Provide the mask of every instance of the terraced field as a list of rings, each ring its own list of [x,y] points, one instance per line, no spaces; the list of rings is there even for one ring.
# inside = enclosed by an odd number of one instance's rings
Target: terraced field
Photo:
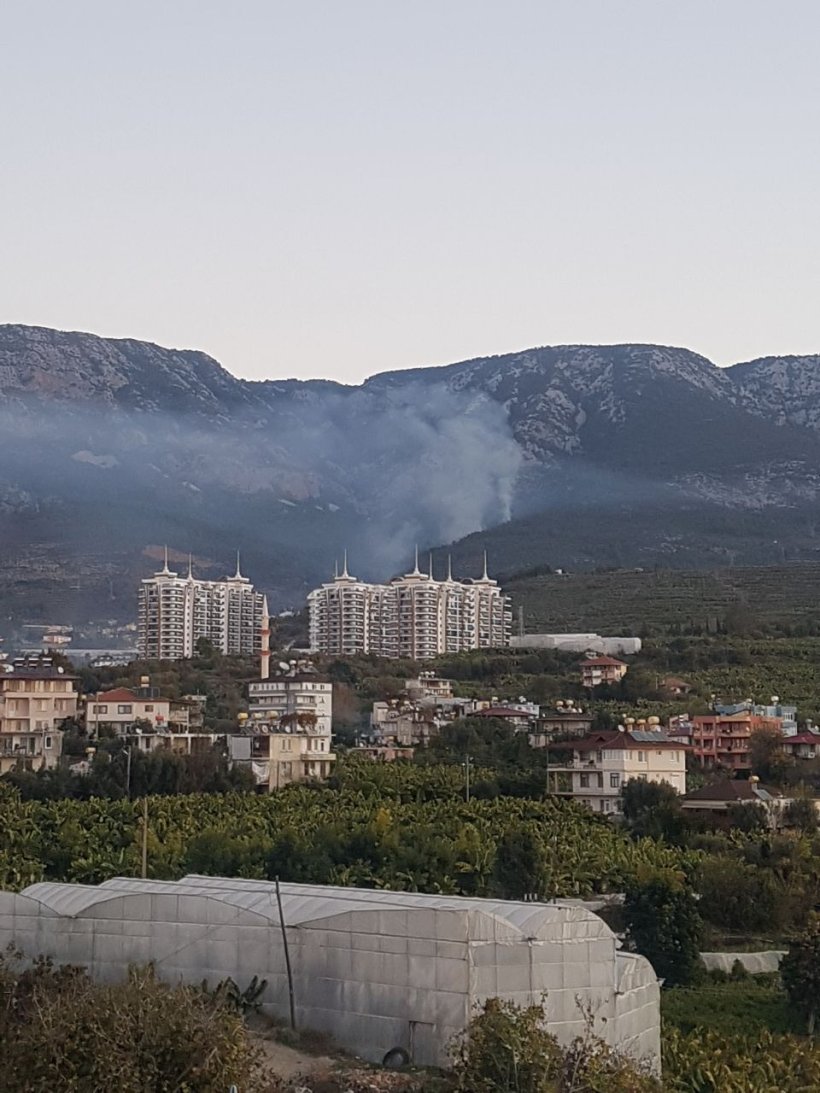
[[[752,623],[792,625],[820,620],[820,562],[767,567],[742,567],[705,571],[659,570],[620,570],[611,572],[555,574],[510,579],[505,585],[513,598],[516,626],[519,605],[523,606],[525,632],[559,632],[592,631],[608,634],[636,634],[645,629],[658,634],[690,626],[715,627],[729,612],[741,609],[750,616]]]

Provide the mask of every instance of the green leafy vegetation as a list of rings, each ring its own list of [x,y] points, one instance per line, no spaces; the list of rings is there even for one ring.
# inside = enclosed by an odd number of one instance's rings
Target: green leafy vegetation
[[[196,795],[149,799],[148,864],[150,877],[176,878],[191,870],[230,875],[276,876],[296,881],[345,884],[470,895],[501,894],[496,866],[500,841],[525,829],[534,836],[538,852],[533,858],[532,888],[545,896],[584,896],[621,889],[641,865],[694,872],[699,856],[647,839],[633,840],[579,805],[559,799],[491,796],[464,800],[464,772],[453,766],[423,768],[405,765],[383,766],[360,760],[343,763],[332,787],[293,786],[275,795]],[[7,786],[0,797],[0,819],[6,836],[0,856],[0,886],[17,889],[40,878],[95,883],[116,875],[135,875],[139,872],[142,802],[115,800],[24,802]],[[477,770],[476,782],[493,785],[493,773]]]
[[[58,968],[42,958],[24,971],[7,957],[0,960],[0,1087],[6,1093],[171,1093],[221,1093],[234,1084],[247,1093],[266,1093],[272,1086],[258,1068],[258,1056],[249,1041],[237,1009],[219,992],[160,983],[150,968],[132,968],[126,982],[112,985],[93,983],[82,969],[66,966]]]
[[[626,1093],[660,1093],[661,1085],[655,1078],[632,1062],[617,1054],[592,1035],[576,1039],[569,1048],[562,1048],[548,1031],[549,1005],[520,1007],[511,1002],[490,999],[473,1019],[454,1049],[454,1089],[466,1093]]]

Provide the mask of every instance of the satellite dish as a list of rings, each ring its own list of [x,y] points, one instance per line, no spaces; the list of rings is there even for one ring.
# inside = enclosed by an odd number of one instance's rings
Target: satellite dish
[[[288,662],[286,662],[280,661],[278,666],[282,671],[286,671],[288,670],[290,666]]]

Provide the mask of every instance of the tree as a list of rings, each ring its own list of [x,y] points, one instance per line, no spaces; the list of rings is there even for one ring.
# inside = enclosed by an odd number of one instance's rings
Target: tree
[[[506,832],[499,841],[493,875],[494,883],[500,897],[508,899],[521,899],[532,894],[545,899],[548,881],[547,864],[542,841],[537,832],[530,825],[518,824]]]
[[[784,811],[784,819],[787,825],[796,828],[804,834],[810,835],[816,833],[818,826],[818,813],[813,801],[809,798],[799,797],[791,801]]]
[[[783,751],[783,736],[777,728],[760,728],[751,733],[749,744],[749,757],[752,773],[758,776],[763,782],[779,785],[785,781],[788,771],[794,762]]]
[[[700,898],[699,911],[709,923],[732,930],[775,929],[779,923],[784,909],[783,892],[770,871],[724,855],[709,855],[702,863],[697,881]]]
[[[632,951],[640,953],[649,960],[658,976],[671,986],[685,985],[694,981],[699,972],[699,945],[703,926],[695,896],[681,875],[669,870],[642,870],[626,888],[624,904],[624,913],[627,929],[627,942]]]
[[[623,816],[632,834],[638,837],[669,838],[679,835],[683,825],[679,795],[671,785],[665,782],[651,782],[635,778],[625,782],[621,791],[621,797]]]
[[[746,833],[759,833],[767,831],[770,825],[765,807],[759,803],[746,801],[734,803],[727,810],[727,817],[730,826]]]
[[[790,942],[789,947],[780,964],[780,973],[784,988],[794,1009],[806,1019],[808,1036],[813,1038],[816,1021],[817,1008],[820,1003],[820,918],[813,915],[804,933]]]

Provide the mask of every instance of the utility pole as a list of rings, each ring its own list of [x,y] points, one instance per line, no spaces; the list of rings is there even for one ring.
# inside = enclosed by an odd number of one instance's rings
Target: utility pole
[[[471,755],[467,755],[464,764],[466,778],[465,787],[465,799],[468,804],[470,801],[470,776],[472,759]]]
[[[147,861],[148,839],[148,799],[146,795],[143,799],[142,836],[142,868],[141,875],[143,879],[147,878]]]

